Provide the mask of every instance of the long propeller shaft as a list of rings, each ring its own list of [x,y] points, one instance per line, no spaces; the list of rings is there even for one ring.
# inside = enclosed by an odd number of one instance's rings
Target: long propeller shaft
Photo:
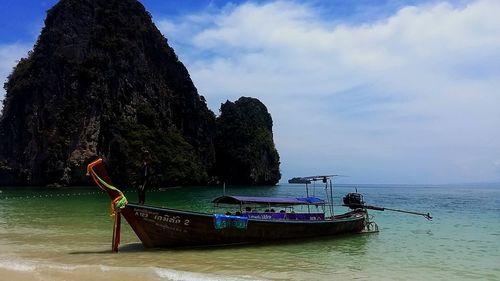
[[[365,205],[364,207],[368,209],[376,210],[380,211],[384,211],[385,210],[397,212],[411,214],[423,216],[425,218],[429,220],[432,220],[432,217],[430,213],[423,213],[411,211],[404,210],[398,209],[389,208],[373,206]]]

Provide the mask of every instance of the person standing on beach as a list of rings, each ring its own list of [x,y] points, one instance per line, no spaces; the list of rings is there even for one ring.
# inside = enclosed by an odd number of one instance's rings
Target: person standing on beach
[[[149,152],[145,151],[145,155],[143,159],[143,162],[141,166],[141,171],[140,176],[141,182],[138,187],[138,190],[139,204],[143,205],[145,203],[146,187],[148,181],[149,173],[148,153]]]

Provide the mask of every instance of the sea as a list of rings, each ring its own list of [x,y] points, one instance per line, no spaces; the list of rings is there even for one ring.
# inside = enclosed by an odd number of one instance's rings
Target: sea
[[[232,247],[187,248],[179,249],[145,249],[127,224],[122,224],[122,242],[118,253],[111,253],[112,223],[109,198],[101,191],[93,187],[69,188],[0,188],[0,280],[10,281],[23,280],[108,280],[112,281],[149,280],[374,280],[500,280],[500,184],[476,184],[472,185],[337,185],[334,190],[335,212],[341,213],[347,210],[340,205],[344,194],[358,190],[370,205],[430,213],[434,218],[430,221],[421,216],[385,211],[370,211],[374,221],[379,225],[379,232],[336,237]],[[211,200],[224,192],[221,187],[180,187],[176,188],[150,188],[145,202],[150,205],[210,212],[215,211]],[[226,187],[224,193],[234,195],[277,196],[303,197],[305,193],[302,185],[281,184],[273,187]],[[132,202],[137,201],[135,190],[125,190],[126,197]],[[320,197],[324,191],[322,186],[313,186],[309,191]]]

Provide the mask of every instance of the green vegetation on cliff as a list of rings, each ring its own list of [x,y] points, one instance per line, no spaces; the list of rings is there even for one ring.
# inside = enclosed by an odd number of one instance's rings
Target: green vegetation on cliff
[[[161,123],[156,114],[148,107],[143,105],[138,107],[137,121],[125,121],[118,125],[119,130],[110,145],[114,155],[115,154],[120,156],[112,162],[108,163],[110,167],[122,174],[122,181],[131,183],[137,182],[139,176],[137,162],[146,158],[148,160],[152,169],[150,175],[150,182],[155,183],[162,183],[170,185],[182,185],[187,183],[196,184],[206,184],[208,180],[208,175],[207,171],[192,145],[186,141],[180,132],[174,129],[168,131],[164,131],[155,124]]]

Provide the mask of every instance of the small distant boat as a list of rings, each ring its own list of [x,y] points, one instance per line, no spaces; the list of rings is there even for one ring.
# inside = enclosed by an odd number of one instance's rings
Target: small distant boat
[[[309,180],[305,179],[301,177],[295,177],[293,178],[288,180],[288,183],[293,184],[309,184],[312,182]]]
[[[103,165],[103,161],[100,159],[88,165],[88,173],[99,187],[108,194],[112,202],[112,208],[115,218],[112,250],[117,252],[120,238],[120,228],[121,216],[124,217],[145,247],[174,247],[224,245],[256,243],[348,234],[360,233],[374,224],[369,221],[368,213],[365,208],[355,208],[351,211],[335,216],[333,212],[333,197],[331,176],[323,176],[300,178],[305,180],[306,186],[312,181],[320,180],[325,183],[327,194],[326,199],[310,197],[306,188],[307,196],[302,198],[262,197],[235,196],[225,195],[215,198],[213,202],[215,208],[224,206],[232,208],[234,212],[206,213],[148,206],[129,203],[121,191],[112,185],[109,177]],[[298,211],[301,207],[305,211]]]

